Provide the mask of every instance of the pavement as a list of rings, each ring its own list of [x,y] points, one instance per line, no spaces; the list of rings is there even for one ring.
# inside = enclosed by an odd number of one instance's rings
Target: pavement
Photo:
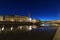
[[[53,39],[54,40],[60,40],[60,28],[59,26]]]

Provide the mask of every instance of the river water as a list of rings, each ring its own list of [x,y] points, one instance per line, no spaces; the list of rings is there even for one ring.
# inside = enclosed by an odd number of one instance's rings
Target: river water
[[[5,33],[0,34],[0,39],[3,40],[52,40],[54,36],[57,29],[55,28],[42,27],[39,27],[41,28],[33,29],[30,31],[24,32],[20,32],[16,33],[12,32],[4,34]]]

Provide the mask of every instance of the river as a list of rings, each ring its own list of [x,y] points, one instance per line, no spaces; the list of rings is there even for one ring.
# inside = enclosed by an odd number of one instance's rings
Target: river
[[[0,34],[0,40],[52,40],[54,36],[57,29],[55,28],[42,27],[35,29],[30,30],[32,31],[20,32],[12,32],[4,34],[5,33]]]

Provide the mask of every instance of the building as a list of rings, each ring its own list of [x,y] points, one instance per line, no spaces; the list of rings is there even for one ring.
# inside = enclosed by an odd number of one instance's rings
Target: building
[[[5,16],[5,21],[10,21],[21,22],[31,22],[31,20],[30,16],[21,16],[15,15],[13,16]]]
[[[0,21],[3,21],[3,16],[0,16]]]
[[[0,32],[3,31],[3,32],[7,32],[8,30],[8,32],[12,31],[16,31],[27,30],[32,30],[32,28],[36,29],[38,27],[36,26],[40,24],[38,24],[39,20],[38,19],[34,19],[30,18],[30,14],[26,15],[28,16],[20,16],[16,15],[12,16],[8,16],[8,15],[4,17],[2,16],[0,16]]]

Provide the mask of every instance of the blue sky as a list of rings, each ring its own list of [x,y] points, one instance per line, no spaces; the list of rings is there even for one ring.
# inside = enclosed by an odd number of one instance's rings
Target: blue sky
[[[16,15],[14,14],[19,15],[25,15],[25,17],[28,13],[29,10],[32,18],[37,18],[41,20],[56,20],[60,19],[60,0],[0,0],[0,15],[5,15],[3,16],[8,15]]]

